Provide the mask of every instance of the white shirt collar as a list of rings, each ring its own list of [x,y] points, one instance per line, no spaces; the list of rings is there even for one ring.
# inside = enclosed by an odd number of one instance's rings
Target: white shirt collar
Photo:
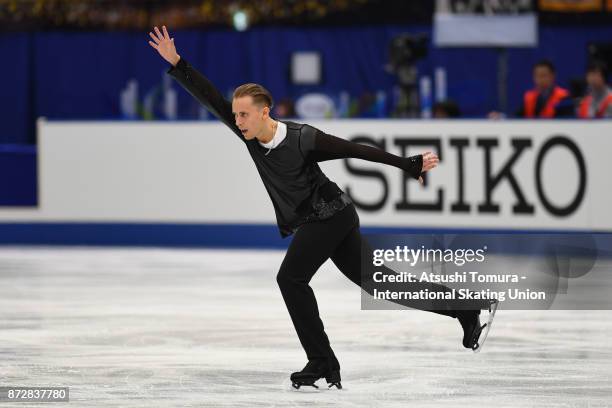
[[[269,149],[272,149],[278,146],[285,138],[287,134],[287,129],[286,124],[280,121],[277,121],[278,125],[275,133],[271,141],[265,143],[259,142],[260,145]]]

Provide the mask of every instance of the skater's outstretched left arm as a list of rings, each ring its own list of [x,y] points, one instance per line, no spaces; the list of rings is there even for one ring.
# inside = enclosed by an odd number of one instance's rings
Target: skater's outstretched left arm
[[[378,148],[348,141],[325,133],[315,128],[310,127],[313,132],[306,132],[302,145],[302,150],[305,154],[308,160],[319,162],[329,160],[351,158],[356,158],[386,164],[399,168],[409,173],[411,177],[418,180],[422,183],[421,174],[436,167],[439,161],[437,155],[429,151],[422,154],[406,157],[397,156]]]

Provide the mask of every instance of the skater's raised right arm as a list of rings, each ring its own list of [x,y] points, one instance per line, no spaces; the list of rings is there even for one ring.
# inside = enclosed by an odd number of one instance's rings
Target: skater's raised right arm
[[[168,74],[174,78],[177,82],[197,100],[228,127],[243,141],[242,133],[235,123],[231,102],[224,98],[215,86],[203,75],[194,68],[183,58],[177,52],[174,43],[174,38],[170,38],[169,33],[164,25],[161,32],[156,26],[153,32],[148,33],[152,39],[149,43],[172,67],[168,70]]]

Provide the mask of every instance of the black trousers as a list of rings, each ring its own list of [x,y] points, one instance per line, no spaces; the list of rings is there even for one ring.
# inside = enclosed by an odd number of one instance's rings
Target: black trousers
[[[320,266],[330,258],[342,273],[357,285],[362,286],[361,273],[361,258],[362,250],[369,251],[369,245],[361,235],[359,227],[359,220],[355,207],[351,204],[329,219],[305,224],[301,226],[295,234],[277,275],[277,281],[297,334],[309,360],[318,359],[326,359],[334,364],[338,364],[320,318],[315,296],[309,282]],[[427,289],[432,290],[450,290],[444,286],[430,283],[411,283],[411,290]],[[447,316],[455,317],[455,311],[448,309],[429,310]],[[407,306],[414,307],[413,305],[399,301]]]

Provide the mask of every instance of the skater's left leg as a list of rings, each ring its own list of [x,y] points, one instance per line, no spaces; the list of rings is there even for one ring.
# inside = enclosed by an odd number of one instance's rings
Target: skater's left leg
[[[343,274],[353,282],[361,287],[370,288],[373,287],[362,280],[361,266],[372,267],[369,256],[372,252],[371,248],[366,239],[362,236],[357,223],[332,255],[331,259]],[[464,310],[457,310],[449,303],[438,303],[434,309],[423,308],[423,303],[416,304],[408,300],[396,302],[408,307],[429,311],[458,319],[464,333],[462,343],[464,347],[471,348],[478,347],[478,341],[483,328],[479,320],[480,309]],[[417,283],[411,284],[410,290],[416,290],[427,289],[431,291],[449,291],[445,286],[431,283]],[[383,266],[377,269],[387,274],[396,273],[390,269]],[[373,273],[369,272],[363,276],[371,277]],[[390,284],[389,286],[390,291],[394,289]]]
[[[357,224],[336,249],[331,258],[334,263],[343,274],[348,277],[351,281],[370,292],[372,285],[362,281],[362,268],[370,268],[374,268],[367,256],[372,253],[371,248],[365,237],[363,237]],[[452,317],[457,317],[456,312],[451,304],[447,302],[417,302],[404,299],[393,302],[409,307],[432,312]],[[428,282],[414,282],[406,289],[413,291],[426,290],[444,292],[451,290],[443,285]],[[394,274],[397,273],[387,267],[386,266],[376,267],[376,271],[381,271],[386,274]],[[367,271],[363,276],[371,277],[373,273],[373,271]],[[385,284],[377,284],[378,289],[385,290]],[[387,289],[392,290],[398,289],[389,283]]]

